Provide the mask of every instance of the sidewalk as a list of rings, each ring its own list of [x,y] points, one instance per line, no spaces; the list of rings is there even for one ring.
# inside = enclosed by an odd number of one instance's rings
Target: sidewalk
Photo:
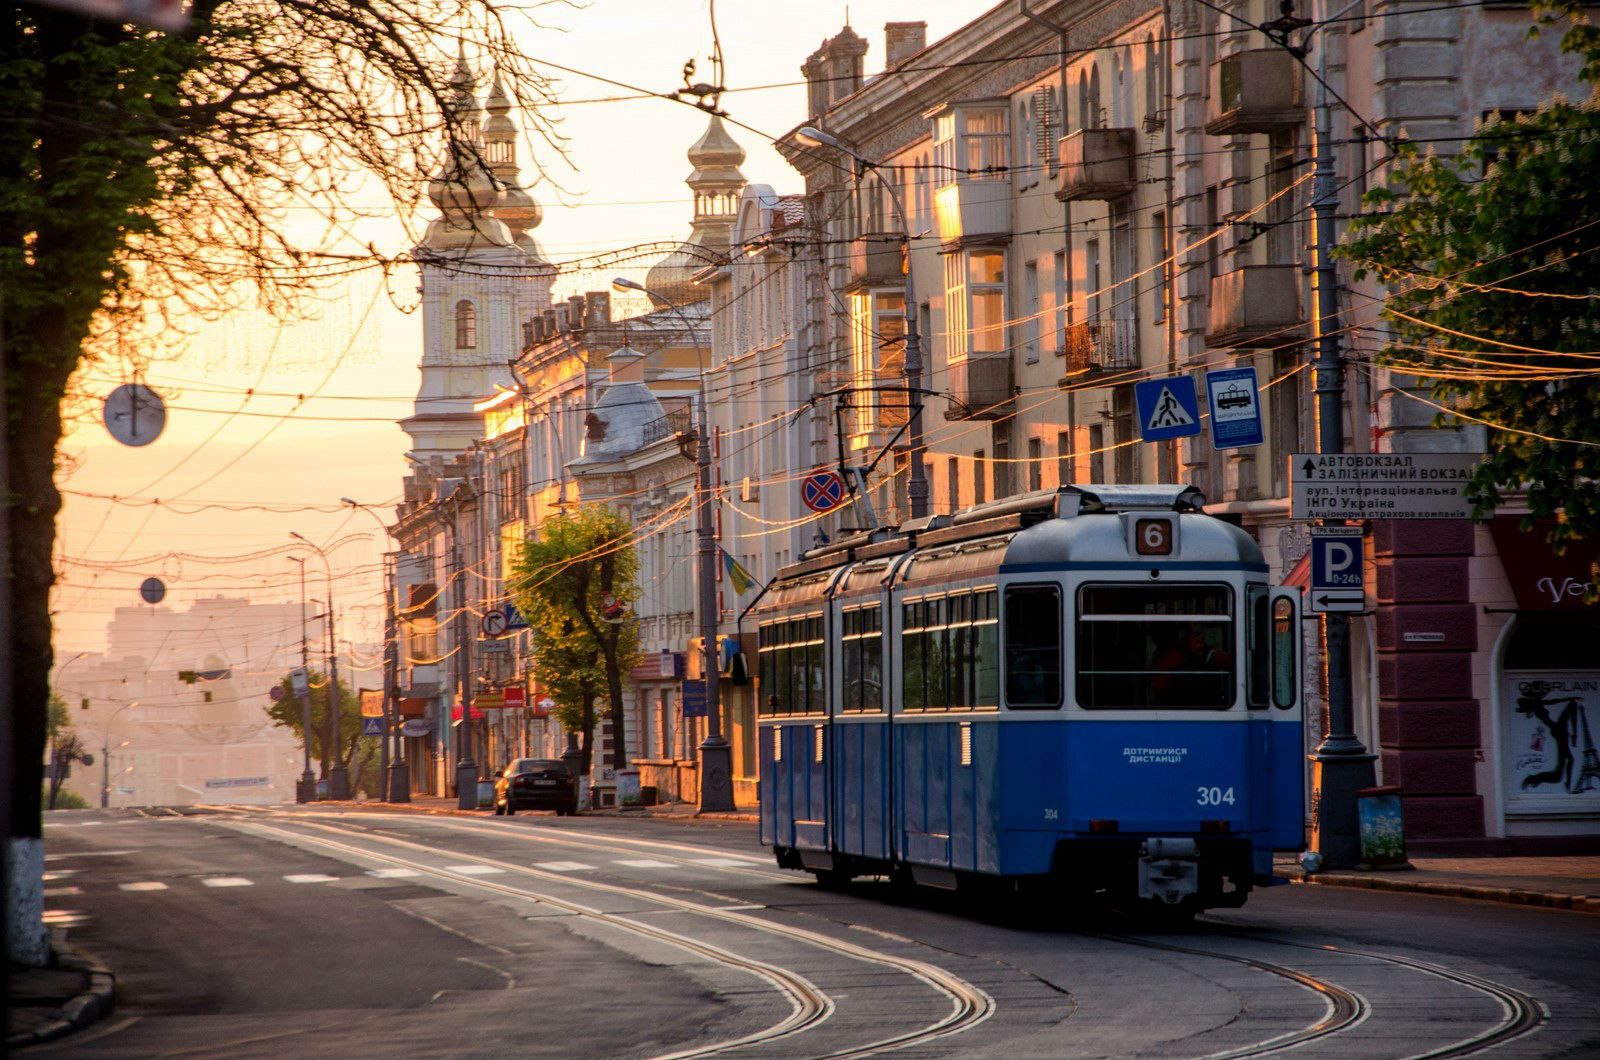
[[[53,945],[53,965],[43,968],[28,968],[12,965],[8,968],[9,1002],[6,1045],[7,1052],[52,1040],[86,1027],[111,1013],[115,1004],[115,980],[111,973],[96,961],[80,956],[65,948],[58,939]]]
[[[699,813],[692,803],[670,803],[654,806],[622,809],[616,808],[580,811],[579,817],[603,817],[642,818],[691,822],[700,821],[731,821],[757,823],[759,815],[754,808],[738,809],[731,813]],[[413,795],[408,804],[393,804],[376,801],[351,801],[336,803],[324,800],[317,805],[335,805],[351,808],[397,812],[417,812],[430,814],[475,817],[493,816],[493,810],[487,809],[459,810],[456,798],[421,795]]]
[[[1342,870],[1321,872],[1307,879],[1293,858],[1278,861],[1276,871],[1296,883],[1417,893],[1518,904],[1600,914],[1600,856],[1553,856],[1545,857],[1487,857],[1479,858],[1411,857],[1414,870]]]

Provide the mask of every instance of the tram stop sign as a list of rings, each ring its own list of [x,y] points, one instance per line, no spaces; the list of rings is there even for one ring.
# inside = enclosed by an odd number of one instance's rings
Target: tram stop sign
[[[818,470],[807,476],[801,483],[801,500],[813,512],[824,513],[839,507],[845,497],[845,488],[842,479],[836,472],[829,470]]]

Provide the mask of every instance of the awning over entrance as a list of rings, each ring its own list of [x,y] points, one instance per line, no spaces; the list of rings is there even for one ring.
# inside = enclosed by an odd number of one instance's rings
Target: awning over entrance
[[[1548,542],[1555,524],[1552,520],[1537,520],[1528,531],[1521,530],[1522,516],[1494,516],[1488,526],[1520,609],[1534,611],[1583,610],[1589,607],[1584,601],[1587,587],[1593,576],[1593,565],[1600,556],[1600,545],[1593,541],[1574,542],[1562,555],[1556,555]]]

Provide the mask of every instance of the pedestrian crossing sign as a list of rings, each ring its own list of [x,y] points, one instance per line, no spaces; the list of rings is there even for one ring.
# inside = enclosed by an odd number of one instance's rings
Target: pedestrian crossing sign
[[[1162,441],[1200,433],[1201,429],[1197,389],[1194,378],[1188,375],[1176,375],[1135,383],[1134,393],[1141,438],[1147,442]]]

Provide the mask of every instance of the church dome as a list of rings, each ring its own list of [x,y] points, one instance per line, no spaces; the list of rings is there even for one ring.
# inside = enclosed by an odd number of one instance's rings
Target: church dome
[[[738,167],[746,159],[745,151],[733,140],[724,127],[720,117],[713,115],[705,133],[688,149],[687,156],[694,169],[688,180],[691,185],[705,181],[726,181],[744,184],[744,178]]]
[[[693,280],[694,275],[714,262],[712,253],[697,243],[691,241],[682,243],[648,270],[645,281],[652,303],[658,308],[665,308],[669,302],[680,307],[704,300],[709,297],[709,290]]]

